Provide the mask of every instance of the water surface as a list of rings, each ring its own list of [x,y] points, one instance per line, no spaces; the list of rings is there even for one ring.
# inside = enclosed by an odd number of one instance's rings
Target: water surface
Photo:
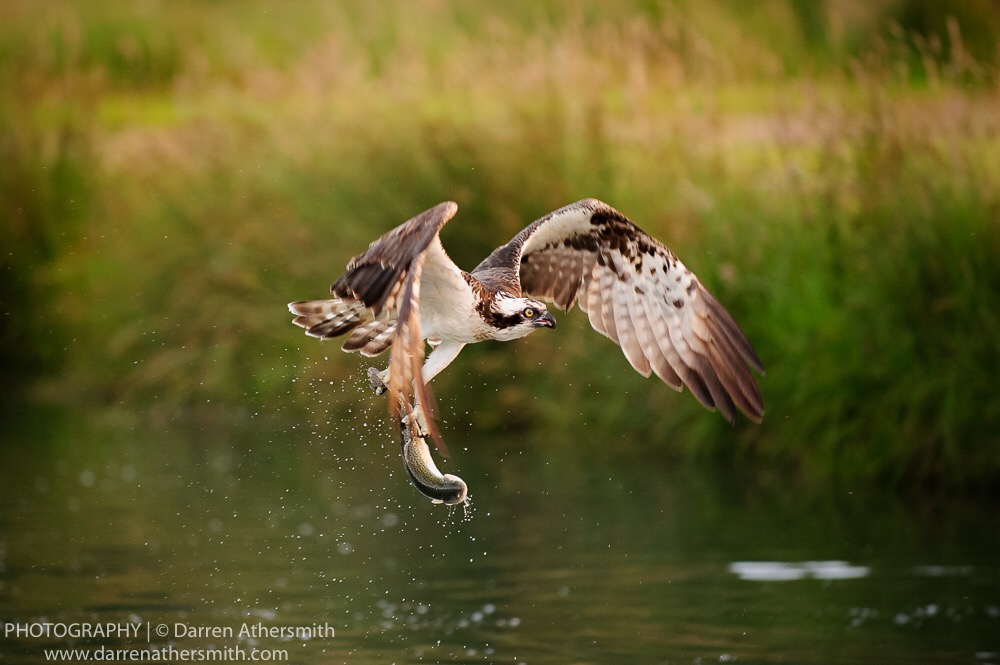
[[[238,425],[93,426],[68,413],[24,413],[0,449],[0,661],[42,663],[45,649],[258,649],[255,656],[297,663],[915,663],[1000,663],[1000,532],[995,506],[973,501],[908,501],[854,487],[802,494],[779,477],[763,485],[750,477],[673,468],[665,462],[609,452],[598,459],[584,459],[570,446],[530,450],[507,441],[469,440],[443,468],[463,476],[474,500],[468,511],[432,505],[409,487],[391,431],[379,418],[323,437],[309,427]],[[96,624],[138,625],[137,637],[23,637],[7,626]],[[334,634],[305,639],[280,635],[280,628],[327,625]],[[257,634],[238,636],[245,625]]]

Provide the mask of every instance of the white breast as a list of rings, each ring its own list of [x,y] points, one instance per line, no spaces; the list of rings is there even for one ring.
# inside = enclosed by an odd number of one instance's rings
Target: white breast
[[[424,338],[436,336],[444,340],[452,340],[464,343],[478,342],[488,338],[490,329],[479,315],[476,309],[477,300],[473,291],[457,267],[448,259],[447,263],[428,260],[423,269],[420,284],[420,310],[421,331]]]

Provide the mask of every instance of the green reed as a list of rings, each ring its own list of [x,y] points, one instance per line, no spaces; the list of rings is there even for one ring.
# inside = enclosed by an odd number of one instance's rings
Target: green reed
[[[113,3],[57,4],[43,15],[26,2],[9,5],[0,42],[4,96],[2,202],[6,220],[4,358],[34,354],[44,372],[32,395],[157,418],[265,417],[272,426],[300,417],[324,423],[372,407],[370,394],[335,389],[369,363],[301,335],[283,311],[287,300],[322,296],[349,258],[380,233],[440,200],[458,200],[460,212],[443,237],[456,262],[468,268],[532,219],[586,195],[605,199],[671,246],[733,312],[764,359],[765,422],[731,427],[656,381],[635,375],[615,347],[589,330],[583,313],[562,314],[559,331],[506,346],[471,348],[435,383],[447,434],[501,433],[510,445],[578,445],[593,454],[632,454],[769,465],[814,477],[914,486],[977,486],[1000,478],[1000,397],[995,389],[1000,333],[1000,128],[996,60],[990,58],[989,6],[976,15],[972,2],[943,15],[919,2],[857,12],[833,2],[819,17],[808,3],[774,1],[750,15],[740,4],[666,3],[604,4],[508,3],[488,14],[461,3],[243,5],[143,6],[123,15]]]

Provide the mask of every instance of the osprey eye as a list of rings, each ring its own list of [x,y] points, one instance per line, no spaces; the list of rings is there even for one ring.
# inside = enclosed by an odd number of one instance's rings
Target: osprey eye
[[[530,319],[535,317],[536,312],[533,308],[529,307],[522,310],[522,315],[526,318]]]

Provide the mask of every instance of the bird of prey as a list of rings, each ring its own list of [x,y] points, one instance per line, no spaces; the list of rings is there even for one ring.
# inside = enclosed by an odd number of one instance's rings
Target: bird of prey
[[[591,326],[620,346],[631,366],[646,377],[653,373],[678,392],[686,386],[701,403],[733,422],[737,408],[756,423],[763,417],[763,399],[749,368],[763,374],[762,361],[731,316],[669,249],[612,207],[595,199],[584,199],[550,213],[527,226],[507,243],[497,248],[470,273],[459,269],[442,248],[438,232],[457,212],[457,204],[446,201],[416,216],[381,236],[347,264],[347,271],[332,284],[333,298],[289,303],[295,322],[311,336],[323,339],[347,335],[343,350],[373,357],[392,347],[389,367],[383,373],[370,369],[369,377],[378,393],[388,388],[391,409],[402,433],[404,465],[418,490],[435,501],[451,504],[465,502],[468,488],[459,477],[438,471],[425,440],[430,437],[443,455],[446,451],[434,421],[428,382],[452,362],[465,345],[486,340],[512,341],[541,328],[554,329],[556,322],[543,300],[567,311],[577,305],[588,315]],[[425,343],[433,349],[425,362]]]

